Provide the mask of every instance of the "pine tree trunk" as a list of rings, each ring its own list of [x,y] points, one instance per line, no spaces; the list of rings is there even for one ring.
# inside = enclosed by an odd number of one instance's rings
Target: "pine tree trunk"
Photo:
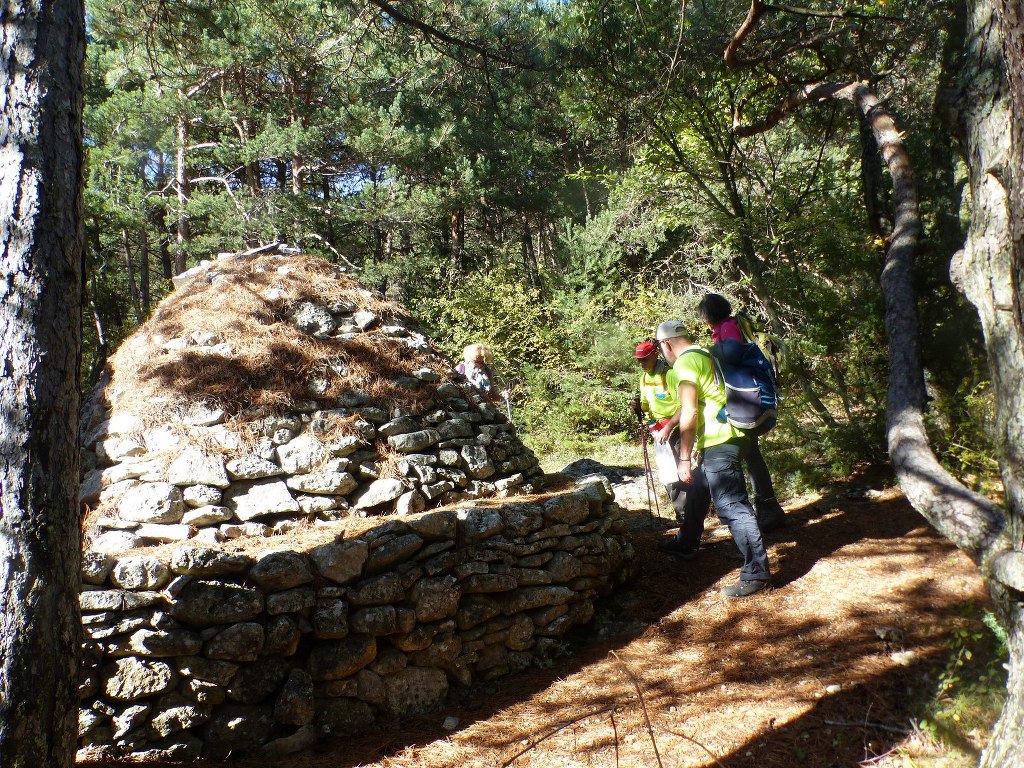
[[[1021,547],[1024,530],[1024,310],[1020,288],[1024,282],[1024,161],[1024,96],[1019,92],[1024,85],[1024,38],[1020,27],[1024,19],[1021,0],[978,0],[970,10],[960,97],[952,106],[962,145],[966,148],[972,194],[972,216],[967,241],[950,266],[953,279],[978,311],[984,333],[996,399],[996,439],[1001,448],[1000,462],[1006,495],[1007,531],[1010,551],[998,557],[990,585],[996,608],[1010,635],[1008,695],[991,740],[981,759],[982,768],[1024,765],[1024,554]]]
[[[68,768],[73,764],[77,719],[79,619],[78,404],[82,286],[82,65],[84,54],[84,12],[81,0],[35,0],[2,7],[3,41],[0,57],[0,91],[6,98],[0,121],[3,149],[0,159],[0,259],[0,495],[0,767],[5,768]]]
[[[177,247],[174,254],[174,274],[179,275],[187,270],[187,249],[190,236],[187,209],[187,204],[189,196],[189,179],[186,164],[187,160],[186,153],[188,138],[188,124],[184,115],[179,115],[177,129],[176,168],[175,166],[178,208],[177,213]]]

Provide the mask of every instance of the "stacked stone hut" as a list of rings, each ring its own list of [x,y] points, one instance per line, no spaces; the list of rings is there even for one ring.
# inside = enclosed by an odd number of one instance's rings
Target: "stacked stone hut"
[[[550,656],[568,630],[593,618],[595,599],[629,576],[632,546],[605,479],[546,484],[537,462],[498,407],[469,388],[404,311],[319,259],[266,253],[226,256],[196,269],[114,356],[83,417],[84,586],[81,600],[85,637],[80,734],[84,755],[186,759],[248,751],[276,754],[303,749],[326,734],[350,734],[442,705],[450,684],[465,685],[515,672]]]

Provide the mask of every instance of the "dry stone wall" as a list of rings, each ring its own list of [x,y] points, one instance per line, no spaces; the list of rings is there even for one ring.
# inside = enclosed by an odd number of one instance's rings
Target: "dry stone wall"
[[[85,636],[79,729],[83,755],[173,759],[215,758],[244,751],[279,754],[301,750],[327,734],[354,734],[400,717],[441,707],[451,684],[466,685],[519,671],[549,656],[569,629],[591,620],[595,599],[629,576],[633,550],[607,480],[592,475],[570,489],[524,500],[505,500],[389,518],[360,533],[343,531],[304,552],[281,546],[256,556],[193,541],[156,550],[165,554],[113,554],[92,550],[84,557],[81,603]]]
[[[290,531],[303,521],[333,521],[355,515],[414,514],[427,508],[472,499],[529,492],[542,472],[534,455],[520,441],[511,422],[487,400],[451,383],[440,383],[437,398],[424,413],[366,407],[319,409],[268,417],[230,430],[223,425],[224,413],[210,408],[203,418],[178,420],[175,424],[146,428],[130,417],[104,419],[86,445],[96,447],[100,465],[83,478],[81,501],[98,508],[88,524],[89,549],[112,554],[136,547],[192,539],[207,545],[243,536],[267,536]],[[392,477],[383,477],[384,454],[390,455]]]

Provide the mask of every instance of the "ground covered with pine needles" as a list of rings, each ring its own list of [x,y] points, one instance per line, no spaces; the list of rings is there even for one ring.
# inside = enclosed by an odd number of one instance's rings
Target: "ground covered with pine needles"
[[[567,655],[548,668],[464,690],[452,689],[450,706],[393,730],[321,744],[311,753],[273,762],[275,768],[419,768],[694,767],[879,766],[887,768],[970,764],[983,746],[988,724],[961,729],[955,750],[965,762],[947,762],[951,752],[920,727],[922,700],[931,698],[950,674],[950,651],[986,604],[982,584],[970,561],[930,529],[896,489],[865,495],[846,489],[789,504],[789,526],[767,537],[775,580],[774,590],[740,601],[727,601],[718,591],[737,577],[740,560],[726,529],[710,518],[701,556],[687,562],[657,551],[657,541],[670,534],[670,521],[648,513],[641,479],[623,496],[641,563],[639,576],[627,589],[605,601],[596,621],[566,644]],[[240,768],[269,765],[252,757],[229,762]]]

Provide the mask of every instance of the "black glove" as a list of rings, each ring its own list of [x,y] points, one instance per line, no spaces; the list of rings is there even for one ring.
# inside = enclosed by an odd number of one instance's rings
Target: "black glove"
[[[641,405],[641,401],[639,396],[634,396],[634,397],[631,403],[631,409],[634,414],[638,420],[643,421],[644,419],[644,414]]]

